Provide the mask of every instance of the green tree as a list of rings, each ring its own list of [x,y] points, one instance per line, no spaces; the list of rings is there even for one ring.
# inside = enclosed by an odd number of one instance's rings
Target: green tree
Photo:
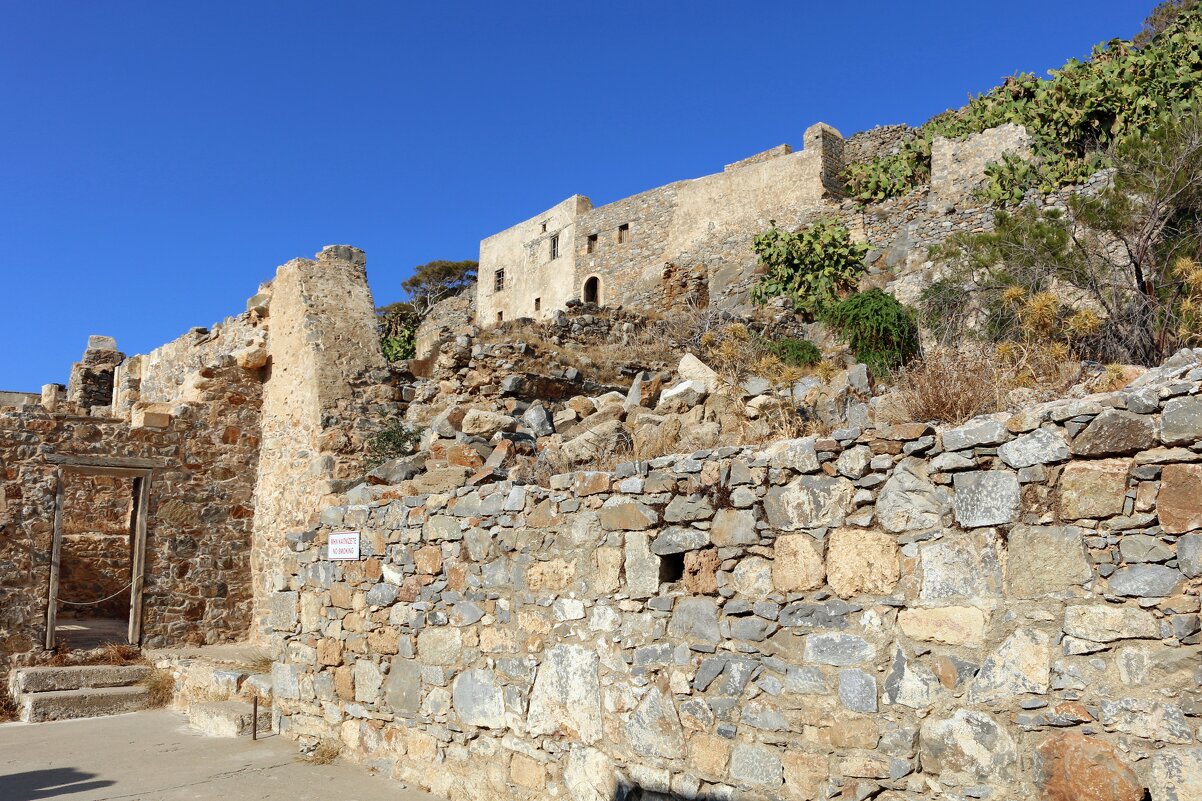
[[[403,282],[401,286],[407,296],[407,301],[421,317],[425,316],[435,304],[442,300],[459,294],[469,287],[475,284],[478,270],[478,262],[471,260],[458,261],[434,260],[415,268],[413,276]]]
[[[377,308],[377,322],[382,350],[389,361],[397,361],[412,358],[416,355],[416,331],[421,322],[439,302],[462,293],[475,283],[479,264],[473,260],[458,261],[436,260],[416,267],[413,275],[401,284],[408,299]]]
[[[922,302],[928,315],[951,312],[946,298],[971,296],[973,309],[960,309],[957,319],[940,321],[945,335],[956,339],[971,331],[993,342],[1011,342],[1033,337],[1070,346],[1077,356],[1111,362],[1158,363],[1178,347],[1199,342],[1198,314],[1202,307],[1202,119],[1193,118],[1152,131],[1146,138],[1116,145],[1109,155],[1116,167],[1111,185],[1094,195],[1072,197],[1064,210],[1023,207],[1012,213],[999,212],[994,231],[954,237],[931,255],[953,267],[952,277],[927,291]]]

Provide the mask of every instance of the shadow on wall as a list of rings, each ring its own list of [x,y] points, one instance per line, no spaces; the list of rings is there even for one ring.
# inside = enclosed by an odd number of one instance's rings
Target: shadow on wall
[[[0,799],[7,801],[36,801],[40,799],[56,798],[111,786],[116,783],[112,780],[94,780],[97,774],[89,773],[73,768],[52,768],[0,776]]]
[[[620,783],[610,801],[729,801],[730,796],[701,793],[682,795],[675,792],[662,792],[641,787],[636,784]]]

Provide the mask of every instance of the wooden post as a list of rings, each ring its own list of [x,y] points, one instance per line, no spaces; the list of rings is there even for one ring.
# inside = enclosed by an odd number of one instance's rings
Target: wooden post
[[[133,646],[141,643],[145,553],[146,549],[147,527],[152,471],[148,470],[135,480],[135,498],[134,553],[131,568],[130,616],[129,620],[128,639]]]
[[[45,647],[49,650],[55,648],[55,640],[61,551],[62,529],[62,521],[65,491],[63,470],[61,466],[56,472],[56,494],[52,541],[52,545],[46,625]]]

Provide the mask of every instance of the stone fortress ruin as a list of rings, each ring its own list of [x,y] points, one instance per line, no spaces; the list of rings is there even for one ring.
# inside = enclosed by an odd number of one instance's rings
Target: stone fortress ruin
[[[704,302],[737,309],[754,274],[749,240],[772,220],[789,228],[821,214],[837,215],[871,244],[875,277],[900,293],[924,271],[925,247],[955,231],[988,227],[991,213],[970,196],[987,160],[1025,148],[1025,133],[1011,125],[958,142],[935,141],[931,187],[866,212],[843,200],[835,177],[844,162],[889,145],[887,128],[846,139],[821,124],[807,130],[802,152],[778,148],[705,178],[673,184],[595,209],[579,195],[482,242],[475,324],[427,332],[427,358],[390,366],[381,356],[363,252],[341,244],[283,265],[236,316],[132,358],[94,336],[66,386],[0,396],[0,670],[29,721],[133,708],[142,700],[131,686],[81,713],[73,688],[39,671],[62,642],[80,648],[117,632],[173,676],[175,706],[210,733],[240,734],[253,696],[271,701],[269,725],[308,750],[320,747],[448,799],[878,799],[882,801],[1021,798],[1180,801],[1202,797],[1202,670],[1198,596],[1202,580],[1202,350],[1186,350],[1112,391],[1084,393],[950,427],[884,420],[862,364],[842,371],[829,434],[709,447],[601,465],[586,447],[597,430],[674,423],[689,433],[735,425],[765,391],[744,388],[734,402],[715,373],[688,356],[669,379],[640,373],[617,387],[543,356],[531,367],[529,344],[484,339],[482,330],[523,317],[612,337],[600,307]],[[370,437],[396,417],[424,427],[419,453],[367,469]],[[353,534],[359,558],[331,559],[330,536]],[[570,467],[539,474],[539,454],[559,449]],[[268,656],[269,667],[235,655],[248,647]]]

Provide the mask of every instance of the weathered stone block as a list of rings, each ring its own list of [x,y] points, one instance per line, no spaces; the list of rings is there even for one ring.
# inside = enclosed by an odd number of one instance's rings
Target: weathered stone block
[[[1018,778],[1019,754],[1015,743],[1005,729],[991,716],[981,711],[960,709],[947,718],[929,718],[923,723],[920,734],[920,757],[923,771],[947,777],[957,777],[964,781],[1003,782]]]
[[[1169,445],[1183,444],[1188,445],[1202,440],[1202,394],[1193,396],[1173,398],[1165,402],[1161,416],[1161,439],[1164,444]]]
[[[1062,592],[1091,581],[1094,575],[1084,544],[1084,532],[1074,527],[1038,526],[1018,525],[1011,530],[1008,541],[1007,587],[1010,595],[1019,598],[1035,598]]]
[[[1073,453],[1080,456],[1096,456],[1132,454],[1153,446],[1156,441],[1156,428],[1151,418],[1116,409],[1107,409],[1100,414],[1074,439],[1072,447]]]
[[[1050,639],[1046,633],[1031,629],[1018,629],[995,651],[986,659],[969,690],[968,701],[974,704],[989,703],[1027,693],[1042,694],[1047,692],[1049,685],[1051,646]]]
[[[1071,455],[1069,447],[1062,437],[1046,429],[1038,429],[1002,445],[998,450],[999,455],[1004,463],[1012,468],[1019,469],[1041,464],[1048,464],[1067,460]]]
[[[955,474],[953,481],[955,492],[954,504],[956,520],[962,526],[967,528],[998,525],[1008,523],[1017,519],[1019,508],[1019,485],[1017,476],[1009,472],[999,471],[975,471]]]
[[[940,527],[942,516],[951,509],[950,499],[946,490],[933,484],[928,477],[928,466],[923,460],[911,457],[898,462],[893,474],[886,482],[877,500],[876,511],[878,521],[885,530],[894,533]]]
[[[764,497],[764,509],[769,524],[776,529],[785,531],[841,524],[846,516],[854,490],[853,484],[846,479],[833,477],[803,475],[784,487],[772,487]]]
[[[1046,737],[1035,750],[1035,780],[1044,798],[1085,799],[1092,801],[1142,801],[1145,792],[1137,776],[1110,745],[1099,739],[1087,737],[1078,732],[1059,732]]]
[[[1157,497],[1157,510],[1162,527],[1167,533],[1178,534],[1202,528],[1202,464],[1171,464],[1164,467],[1161,474],[1161,485]]]
[[[595,743],[602,735],[601,704],[597,654],[592,649],[573,645],[558,645],[549,649],[537,675],[531,695],[526,727],[531,735],[564,735],[585,744]]]
[[[1127,459],[1104,459],[1093,461],[1078,461],[1067,464],[1059,481],[1060,517],[1065,520],[1108,517],[1122,513],[1131,461]]]
[[[985,613],[976,607],[956,606],[927,608],[910,608],[901,610],[898,615],[898,624],[904,634],[914,639],[974,647],[980,646],[984,638],[986,618]]]
[[[849,598],[859,594],[887,594],[892,591],[899,578],[900,568],[897,543],[892,536],[883,531],[843,528],[837,530],[830,535],[827,547],[826,562],[827,582],[840,597]]]
[[[782,592],[798,592],[816,589],[823,584],[825,577],[825,567],[820,544],[807,534],[791,534],[778,537],[775,542],[774,557],[772,565],[772,580],[776,590]]]
[[[1135,607],[1100,605],[1072,605],[1065,609],[1064,631],[1071,636],[1097,642],[1109,642],[1124,639],[1159,638],[1159,625],[1152,613]]]
[[[504,728],[505,724],[505,711],[503,693],[491,671],[480,669],[463,671],[455,679],[452,690],[453,705],[462,723],[466,725],[494,729]]]

